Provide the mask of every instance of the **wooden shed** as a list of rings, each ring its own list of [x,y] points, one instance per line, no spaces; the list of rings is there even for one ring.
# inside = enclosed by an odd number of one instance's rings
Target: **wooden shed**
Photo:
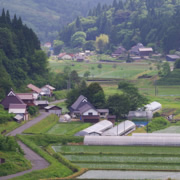
[[[57,114],[55,115],[60,116],[62,113],[62,108],[59,107],[54,105],[49,105],[51,106],[48,106],[44,108],[46,112],[52,113],[53,114]]]

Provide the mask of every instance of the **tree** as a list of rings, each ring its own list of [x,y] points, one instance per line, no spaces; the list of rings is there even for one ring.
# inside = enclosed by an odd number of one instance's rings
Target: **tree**
[[[109,42],[109,36],[105,34],[102,34],[98,37],[96,37],[96,49],[99,53],[103,53],[106,49]]]
[[[162,66],[162,74],[164,77],[168,75],[169,75],[170,71],[170,66],[168,62],[165,62]]]
[[[174,68],[176,69],[180,69],[180,59],[178,59],[175,61]]]
[[[120,95],[119,94],[115,94],[111,96],[110,95],[107,101],[107,106],[109,109],[111,114],[112,114],[116,115],[117,119],[124,118],[127,113],[128,115],[128,113],[130,109],[130,98],[124,94]]]
[[[84,76],[87,80],[90,75],[90,71],[86,71],[84,74]]]
[[[70,74],[70,80],[73,85],[78,85],[80,82],[80,77],[78,75],[77,71],[73,70]]]
[[[64,44],[64,42],[59,40],[54,40],[53,44],[54,50],[54,54],[57,55],[59,54]]]
[[[77,31],[79,32],[74,33],[72,37],[71,38],[71,42],[73,47],[83,47],[84,43],[85,45],[86,39],[86,33],[81,31]]]
[[[98,67],[100,70],[102,68],[102,64],[98,64],[97,68]]]
[[[87,91],[87,97],[90,102],[97,108],[101,108],[105,106],[105,97],[104,92],[101,86],[97,83],[92,83],[88,86]]]
[[[130,110],[137,110],[138,107],[141,107],[148,102],[147,98],[139,93],[138,88],[136,87],[132,84],[125,81],[123,81],[118,84],[118,89],[121,89],[122,90],[124,94],[128,96],[130,100]]]

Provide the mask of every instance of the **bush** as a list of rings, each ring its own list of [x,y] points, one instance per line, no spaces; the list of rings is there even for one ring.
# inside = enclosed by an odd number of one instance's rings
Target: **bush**
[[[151,132],[159,130],[164,129],[170,126],[170,122],[164,118],[162,117],[156,117],[158,118],[154,118],[148,125],[148,129],[150,133]]]
[[[38,107],[33,106],[29,106],[28,109],[28,113],[32,116],[36,115],[39,111]]]
[[[57,91],[53,92],[53,96],[54,95],[56,100],[58,100],[65,99],[67,95],[67,91],[65,90],[60,90],[62,91]]]

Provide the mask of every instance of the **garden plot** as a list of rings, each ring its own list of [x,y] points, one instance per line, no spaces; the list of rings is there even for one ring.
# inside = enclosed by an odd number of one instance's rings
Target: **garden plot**
[[[73,135],[78,132],[90,126],[92,124],[88,123],[75,122],[72,122],[68,123],[59,123],[52,127],[47,133],[48,134],[64,135]]]

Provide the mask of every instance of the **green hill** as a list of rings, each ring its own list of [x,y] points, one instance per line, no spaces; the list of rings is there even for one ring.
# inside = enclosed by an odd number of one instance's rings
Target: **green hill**
[[[23,22],[33,29],[36,33],[40,39],[40,40],[46,42],[44,41],[53,40],[58,34],[58,32],[60,28],[72,21],[78,16],[86,16],[89,10],[100,2],[101,2],[109,4],[114,0],[59,0],[0,0],[0,4],[1,9],[4,8],[12,13],[22,17]]]

